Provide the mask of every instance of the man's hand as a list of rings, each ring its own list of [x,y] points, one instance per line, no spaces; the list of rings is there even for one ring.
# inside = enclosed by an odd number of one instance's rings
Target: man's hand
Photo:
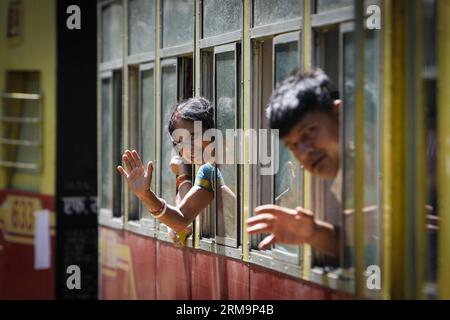
[[[151,185],[152,177],[153,166],[151,161],[148,162],[146,171],[138,154],[134,149],[131,153],[129,150],[126,150],[122,157],[126,169],[119,165],[117,168],[118,170],[125,179],[128,185],[132,191],[138,198],[142,199],[150,189]]]
[[[281,207],[274,205],[267,205],[256,208],[256,216],[252,217],[247,220],[248,230],[249,234],[266,233],[272,233],[260,242],[258,247],[261,249],[267,249],[276,242],[298,245],[309,242],[314,233],[316,228],[316,224],[312,213],[300,207],[295,210]]]

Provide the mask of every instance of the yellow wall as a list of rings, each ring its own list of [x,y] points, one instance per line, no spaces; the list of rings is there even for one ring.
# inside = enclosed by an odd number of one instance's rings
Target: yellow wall
[[[56,128],[55,124],[56,108],[56,9],[55,0],[23,0],[24,6],[24,17],[23,40],[20,45],[14,46],[7,42],[6,33],[7,12],[9,0],[0,0],[0,90],[5,91],[5,70],[41,71],[40,83],[43,94],[43,162],[42,175],[15,174],[14,184],[24,190],[36,190],[41,193],[53,195],[55,191],[55,160]],[[5,187],[4,169],[0,169],[0,189]]]

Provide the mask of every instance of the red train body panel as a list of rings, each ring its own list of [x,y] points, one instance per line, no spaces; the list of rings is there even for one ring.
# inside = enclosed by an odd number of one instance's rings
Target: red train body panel
[[[273,299],[277,300],[292,299],[350,299],[351,295],[329,289],[264,268],[223,256],[189,248],[180,249],[169,243],[152,238],[142,236],[125,231],[99,227],[99,234],[101,247],[100,256],[101,262],[99,274],[101,274],[100,299],[187,299],[200,300],[219,299],[224,300]]]

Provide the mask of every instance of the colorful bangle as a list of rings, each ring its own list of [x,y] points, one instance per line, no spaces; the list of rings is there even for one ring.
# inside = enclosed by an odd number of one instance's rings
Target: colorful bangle
[[[161,202],[161,204],[157,211],[152,212],[153,215],[159,214],[163,209],[164,207],[164,201],[163,199],[159,199]]]
[[[180,189],[183,185],[188,183],[191,184],[193,183],[189,180],[186,180],[182,182],[178,185],[177,189]]]
[[[162,208],[162,209],[157,212],[154,213],[154,218],[157,218],[158,219],[164,216],[167,210],[167,204],[165,200],[161,199],[163,203]]]
[[[184,175],[177,177],[176,182],[176,187],[178,190],[181,185],[183,183],[187,181],[192,181],[192,176],[187,175]]]

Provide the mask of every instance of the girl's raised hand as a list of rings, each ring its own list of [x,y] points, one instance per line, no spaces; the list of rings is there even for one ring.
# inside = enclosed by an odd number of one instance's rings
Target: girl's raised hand
[[[118,170],[125,179],[128,185],[132,191],[137,197],[142,199],[147,193],[150,189],[151,185],[152,177],[153,166],[151,161],[149,161],[146,169],[142,162],[138,153],[134,150],[132,151],[126,150],[122,157],[125,168],[119,165],[117,168]]]

